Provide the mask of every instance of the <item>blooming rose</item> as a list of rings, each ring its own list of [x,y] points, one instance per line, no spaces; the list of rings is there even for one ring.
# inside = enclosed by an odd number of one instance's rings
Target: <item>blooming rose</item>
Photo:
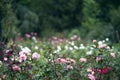
[[[39,54],[35,52],[34,54],[33,52],[32,59],[34,60],[38,60],[40,56]]]
[[[96,43],[97,41],[98,40],[93,40],[93,43]]]
[[[20,71],[21,69],[19,66],[15,65],[11,68],[15,71]]]
[[[88,60],[85,58],[80,58],[80,62],[86,62]]]
[[[96,80],[94,75],[92,74],[88,74],[88,78],[91,80]]]
[[[96,57],[96,61],[99,61],[103,59],[100,57]]]
[[[27,38],[30,38],[32,36],[29,34],[25,34],[26,39]]]
[[[67,65],[66,69],[67,67],[67,70],[73,69],[73,66],[69,65]]]
[[[7,61],[9,59],[6,57],[4,57],[4,61]]]
[[[6,77],[6,75],[2,75],[2,78],[5,79]]]
[[[66,63],[67,64],[71,63],[75,63],[77,62],[73,59],[69,58],[58,58],[54,61],[57,63]]]
[[[110,67],[111,68],[107,67],[102,68],[104,69],[98,69],[97,71],[101,74],[107,74],[109,72],[107,71],[112,71],[112,68]]]
[[[20,57],[20,62],[25,61],[27,58],[28,57],[24,54],[21,54]]]
[[[115,53],[110,53],[111,57],[115,58]]]

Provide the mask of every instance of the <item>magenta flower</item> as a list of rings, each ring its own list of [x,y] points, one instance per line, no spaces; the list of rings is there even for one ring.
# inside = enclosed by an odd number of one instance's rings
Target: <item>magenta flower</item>
[[[34,54],[33,52],[32,59],[34,60],[38,60],[40,56],[39,54],[35,52]]]
[[[105,67],[102,69],[98,69],[98,72],[101,74],[107,74],[109,70],[110,71],[113,69],[110,67],[111,68]]]
[[[6,50],[6,56],[8,57],[12,54],[12,50]]]
[[[24,39],[22,37],[18,37],[17,39],[18,41],[22,41]]]

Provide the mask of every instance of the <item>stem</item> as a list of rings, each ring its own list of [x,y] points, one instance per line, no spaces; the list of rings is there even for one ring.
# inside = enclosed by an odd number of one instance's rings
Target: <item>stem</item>
[[[102,80],[102,75],[100,74],[99,80]]]
[[[53,61],[54,65],[53,63],[54,69],[54,73],[56,78],[59,76],[56,74],[56,65],[54,60],[55,58],[55,56],[53,56]],[[53,53],[52,55],[54,55]],[[56,79],[56,80],[57,80],[58,79]]]
[[[116,36],[119,43],[120,43],[120,39],[118,31],[116,31]]]

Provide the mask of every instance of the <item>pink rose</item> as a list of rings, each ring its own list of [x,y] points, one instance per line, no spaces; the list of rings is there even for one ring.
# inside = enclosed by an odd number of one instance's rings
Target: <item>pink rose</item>
[[[21,69],[19,66],[15,65],[11,68],[15,71],[20,71]]]
[[[91,80],[95,80],[95,76],[92,74],[88,74],[88,78]]]
[[[38,60],[40,56],[39,54],[35,52],[34,54],[33,52],[32,59],[34,60]]]
[[[93,40],[93,43],[96,43],[97,41],[98,40]]]
[[[115,53],[110,53],[111,57],[115,58]]]
[[[9,59],[6,57],[4,57],[4,61],[7,61]]]
[[[67,64],[71,63],[75,63],[77,62],[73,59],[69,58],[58,58],[54,61],[57,63],[66,63]]]
[[[98,47],[99,49],[104,48],[108,47],[107,46],[107,44],[99,44]]]
[[[100,57],[96,57],[96,61],[99,61],[103,59]]]
[[[73,66],[69,65],[67,65],[67,70],[73,69]]]
[[[88,60],[85,58],[80,58],[80,62],[86,62]]]
[[[54,61],[57,63],[67,63],[67,60],[63,58],[58,58]]]
[[[24,54],[23,54],[21,55],[20,56],[20,62],[25,61],[27,58],[28,57]]]
[[[32,36],[29,34],[25,34],[26,38],[30,38]]]
[[[5,79],[6,77],[6,75],[2,75],[2,78]]]

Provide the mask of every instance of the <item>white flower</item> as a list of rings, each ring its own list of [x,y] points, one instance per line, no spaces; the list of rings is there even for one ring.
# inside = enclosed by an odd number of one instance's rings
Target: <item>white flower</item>
[[[22,54],[31,55],[31,50],[27,47],[22,48],[22,51],[18,53],[20,54],[18,55]]]
[[[74,49],[78,50],[79,48],[76,46],[74,46]]]
[[[0,61],[0,65],[2,65],[2,61]]]
[[[53,52],[54,53],[60,53],[60,49],[59,51],[58,49]]]
[[[110,48],[111,47],[107,46],[106,49],[110,50]]]
[[[101,44],[97,47],[100,48],[106,48],[107,46],[107,44]]]
[[[105,40],[101,41],[104,43],[105,43]]]
[[[80,46],[84,46],[84,44],[80,44]]]
[[[37,43],[37,41],[36,37],[33,36],[32,38],[35,43]]]
[[[68,47],[70,48],[68,49],[72,51],[74,49],[72,47]]]
[[[34,60],[38,60],[40,56],[36,51],[34,54],[33,52],[32,59]]]
[[[61,50],[61,46],[57,46],[57,48],[60,52]]]
[[[91,47],[89,48],[92,50],[95,48]]]
[[[53,50],[53,53],[57,53],[56,49],[54,52]]]
[[[72,41],[71,44],[72,45],[74,46],[74,41]]]
[[[19,45],[17,45],[21,48],[19,49],[23,49],[23,46]]]
[[[24,47],[23,49],[22,47],[22,51],[31,52],[31,51],[28,47]]]
[[[43,50],[44,49],[40,48],[40,52],[43,52]]]
[[[68,46],[66,44],[65,49],[68,50]]]
[[[106,41],[109,41],[109,38],[106,38]]]
[[[101,41],[99,41],[98,44],[101,45],[104,43]]]
[[[74,41],[68,43],[73,46],[74,46]]]
[[[38,48],[38,46],[35,46],[36,51]]]
[[[85,46],[82,44],[81,43],[79,49],[85,49]]]
[[[89,55],[92,55],[92,51],[89,51],[85,54]]]

